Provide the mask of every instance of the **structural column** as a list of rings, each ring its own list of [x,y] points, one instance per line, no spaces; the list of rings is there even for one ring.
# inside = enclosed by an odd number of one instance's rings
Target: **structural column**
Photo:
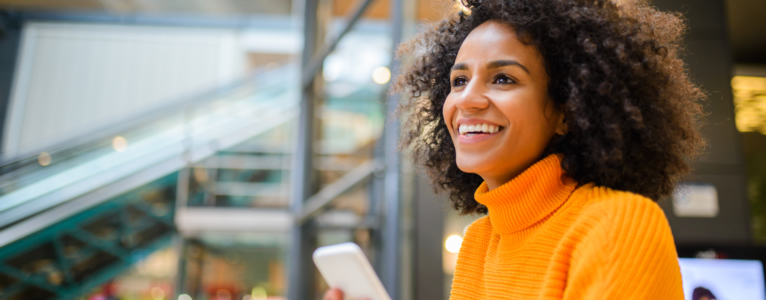
[[[304,202],[316,191],[315,176],[313,165],[314,152],[313,148],[318,126],[315,111],[316,100],[318,95],[317,86],[321,83],[313,78],[316,73],[307,75],[312,78],[309,83],[301,86],[301,93],[300,112],[297,127],[297,140],[292,154],[290,208],[291,212],[296,216],[302,212]],[[288,247],[287,267],[288,286],[287,297],[291,300],[314,299],[314,276],[313,263],[311,259],[312,252],[316,247],[316,234],[312,233],[312,221],[302,224],[295,223],[292,228],[290,234],[290,243]],[[301,58],[302,78],[306,77],[307,68],[317,51],[321,26],[318,16],[320,0],[304,0],[303,5],[303,45],[304,49]]]
[[[401,224],[400,158],[398,149],[399,129],[399,120],[391,118],[395,114],[399,101],[398,95],[392,93],[386,102],[386,113],[389,124],[385,127],[383,135],[386,168],[384,182],[385,221],[383,230],[382,261],[382,281],[392,299],[400,299],[399,281],[401,274]],[[403,5],[403,0],[391,0],[391,11],[390,15],[391,29],[392,54],[394,54],[402,39],[403,23],[402,9]],[[399,64],[394,55],[392,55],[391,70],[392,78],[397,77],[399,70]]]

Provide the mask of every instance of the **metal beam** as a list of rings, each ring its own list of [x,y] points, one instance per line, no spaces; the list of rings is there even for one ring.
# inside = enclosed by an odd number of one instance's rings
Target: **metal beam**
[[[174,291],[175,293],[172,299],[176,299],[182,294],[188,293],[187,288],[187,255],[188,251],[187,242],[182,236],[178,235],[174,235],[172,238],[174,250],[177,256],[177,271],[175,279],[175,287]]]
[[[29,274],[8,266],[4,264],[0,264],[0,273],[13,278],[17,280],[18,284],[24,284],[38,288],[48,291],[52,293],[58,293],[59,289],[48,282],[44,277],[40,276],[31,276]]]
[[[316,245],[316,237],[311,222],[306,222],[312,214],[319,211],[330,202],[333,198],[325,198],[332,190],[326,192],[315,201],[310,202],[313,208],[304,211],[304,202],[313,192],[314,165],[313,164],[316,116],[315,115],[315,104],[317,93],[317,84],[316,77],[322,68],[322,64],[329,53],[333,51],[345,34],[349,32],[373,0],[357,0],[355,7],[343,29],[328,43],[317,49],[320,40],[318,27],[328,25],[318,18],[320,0],[305,0],[303,10],[304,50],[302,56],[302,89],[301,107],[298,128],[298,136],[293,155],[290,211],[298,217],[305,213],[307,217],[293,226],[291,230],[291,239],[288,254],[288,280],[289,284],[287,295],[290,300],[313,299],[313,264],[311,260],[311,253]],[[345,181],[338,184],[340,190],[344,190]]]
[[[376,160],[370,160],[362,164],[335,181],[325,187],[306,201],[303,209],[297,217],[297,223],[302,225],[320,213],[342,194],[363,183],[370,178],[378,170],[382,169],[383,164]]]
[[[313,192],[313,186],[314,126],[316,122],[315,109],[315,71],[309,75],[306,71],[311,59],[315,53],[319,31],[317,27],[321,25],[318,21],[319,0],[304,0],[303,5],[303,20],[304,50],[301,58],[302,78],[309,78],[308,83],[304,82],[301,89],[300,113],[297,126],[297,139],[292,159],[290,209],[292,215],[298,215],[303,209],[303,203]],[[311,254],[314,249],[316,237],[311,234],[310,224],[294,224],[290,230],[290,242],[288,246],[287,269],[287,299],[292,300],[300,300],[313,299],[314,271],[308,267],[312,265]]]
[[[383,137],[386,169],[384,180],[385,221],[383,230],[382,269],[382,281],[392,299],[400,299],[399,279],[401,275],[400,230],[400,168],[399,170],[400,160],[398,148],[399,130],[399,119],[389,119],[389,123],[385,128]],[[391,0],[391,29],[392,53],[395,53],[397,48],[401,41],[403,28],[403,0]],[[394,116],[400,99],[397,94],[391,94],[388,98],[386,104],[387,116]],[[394,55],[390,67],[393,79],[399,72],[399,64]]]
[[[305,67],[302,77],[303,88],[305,88],[309,86],[319,71],[326,57],[335,49],[339,42],[353,27],[374,0],[357,0],[351,14],[346,17],[346,22],[343,28],[329,43],[325,44],[317,51],[317,55],[314,55]]]
[[[176,223],[179,231],[185,236],[193,236],[199,233],[206,232],[227,232],[231,233],[252,232],[256,231],[263,232],[288,233],[293,224],[294,215],[286,210],[280,209],[254,209],[232,208],[210,207],[190,207],[176,211]]]

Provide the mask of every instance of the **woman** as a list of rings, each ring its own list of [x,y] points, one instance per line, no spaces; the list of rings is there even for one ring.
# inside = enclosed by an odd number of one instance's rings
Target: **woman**
[[[454,208],[465,214],[489,214],[469,226],[459,255],[450,299],[683,299],[681,278],[672,234],[662,210],[654,201],[670,194],[677,179],[690,169],[686,161],[692,157],[703,142],[696,129],[704,93],[692,83],[679,56],[685,24],[679,15],[660,12],[641,0],[480,0],[463,2],[464,10],[422,34],[403,51],[416,56],[396,85],[412,100],[405,107],[409,114],[403,143],[412,148],[415,159],[424,165],[436,186],[448,192]],[[325,299],[342,299],[342,291],[330,290]]]

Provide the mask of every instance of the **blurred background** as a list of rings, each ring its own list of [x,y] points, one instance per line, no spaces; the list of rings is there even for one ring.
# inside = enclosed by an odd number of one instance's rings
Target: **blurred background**
[[[395,114],[398,96],[388,94],[388,85],[402,63],[393,56],[396,45],[461,7],[453,0],[0,0],[0,299],[88,299],[205,300],[319,299],[327,287],[311,261],[311,252],[319,246],[351,241],[361,245],[393,299],[446,299],[465,227],[480,216],[457,216],[443,194],[434,194],[427,178],[396,147],[399,127]],[[710,93],[703,132],[710,144],[676,194],[660,201],[675,234],[688,300],[698,281],[722,299],[741,299],[735,291],[745,292],[747,299],[765,299],[762,261],[766,259],[766,26],[766,0],[654,0],[659,9],[684,13],[691,27],[685,40],[691,76]]]

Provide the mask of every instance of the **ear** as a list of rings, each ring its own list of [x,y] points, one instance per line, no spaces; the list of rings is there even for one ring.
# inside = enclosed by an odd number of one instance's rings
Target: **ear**
[[[568,126],[566,118],[564,112],[560,113],[558,117],[559,117],[556,125],[556,134],[563,136],[564,135],[568,132]]]

